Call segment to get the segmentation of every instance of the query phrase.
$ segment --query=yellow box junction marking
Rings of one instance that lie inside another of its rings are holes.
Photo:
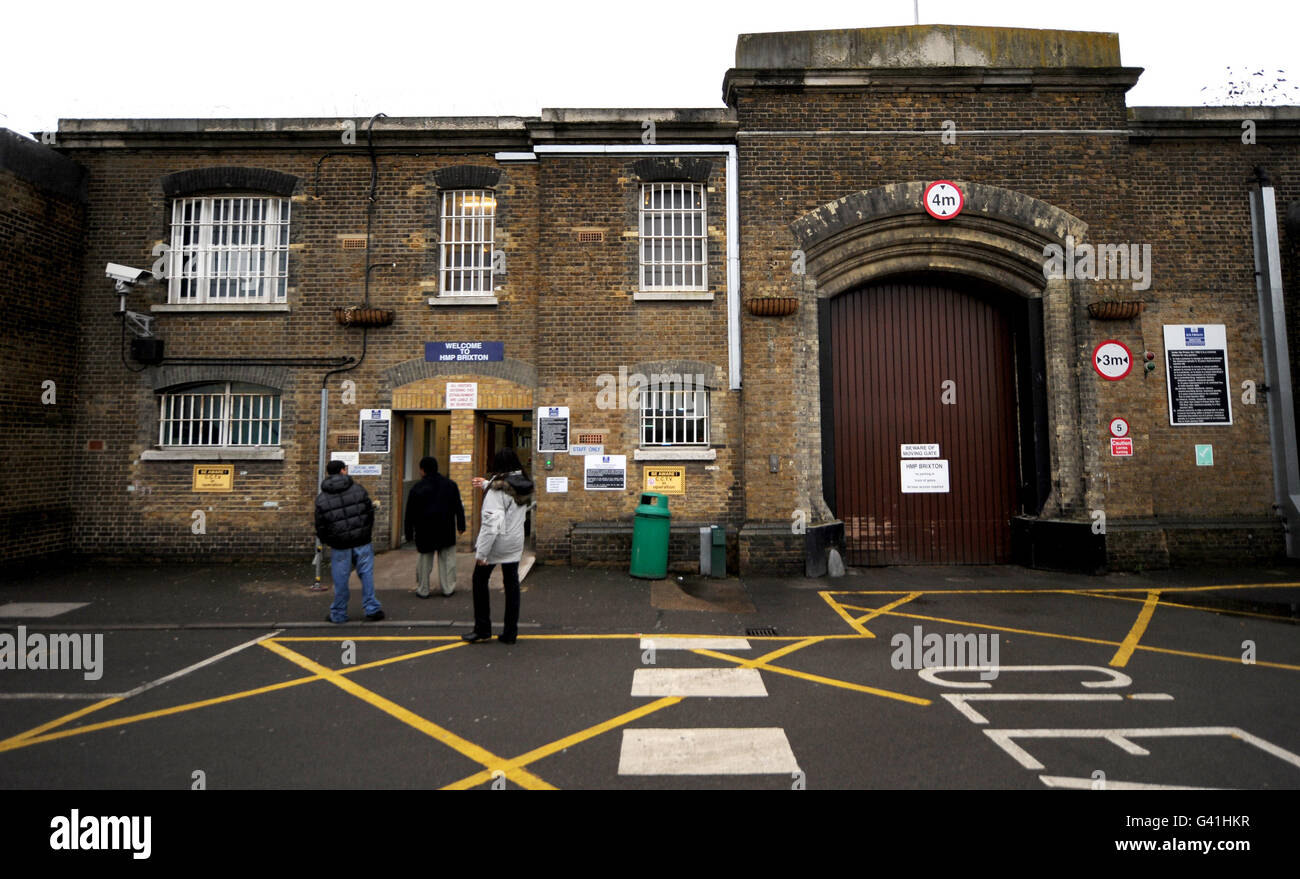
[[[482,764],[490,770],[503,769],[507,778],[528,789],[556,789],[552,785],[521,768],[501,766],[503,759],[478,745],[428,720],[301,654],[273,641],[264,641],[262,646],[328,681],[341,689],[423,733],[470,759]]]
[[[1130,631],[1111,660],[1109,665],[1116,667],[1125,667],[1129,660],[1141,637],[1144,633],[1160,600],[1160,592],[1156,590],[1149,593]]]
[[[92,732],[234,701],[322,680],[320,675],[313,674],[305,677],[138,714],[50,733],[46,731],[67,723],[90,712],[123,700],[114,698],[71,713],[13,737],[0,741],[0,753],[18,748]],[[449,644],[345,668],[336,672],[344,675],[458,648],[466,644],[457,637],[456,642]],[[337,643],[342,639],[335,637],[327,640]]]

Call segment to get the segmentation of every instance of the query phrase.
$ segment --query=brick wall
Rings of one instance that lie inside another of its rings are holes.
[[[629,159],[560,156],[533,163],[498,164],[487,155],[429,153],[382,155],[372,232],[370,304],[396,311],[392,326],[368,330],[362,364],[330,377],[329,434],[355,432],[361,408],[392,408],[395,392],[439,395],[448,380],[478,382],[481,409],[496,408],[503,393],[511,409],[569,405],[573,431],[603,431],[607,453],[629,456],[626,491],[584,492],[582,458],[557,454],[553,471],[533,470],[540,487],[535,533],[539,558],[560,561],[570,558],[569,531],[575,522],[631,518],[647,463],[677,463],[686,468],[688,495],[674,499],[674,515],[737,525],[742,507],[734,468],[739,446],[739,395],[726,391],[724,165],[716,158],[707,183],[710,302],[633,301],[638,285],[637,227],[640,186]],[[104,502],[83,520],[85,549],[94,554],[193,558],[209,556],[311,558],[311,512],[316,486],[319,391],[327,367],[283,367],[283,460],[238,462],[233,493],[199,495],[190,490],[194,461],[159,461],[140,457],[158,443],[158,393],[166,388],[155,370],[131,373],[121,363],[110,308],[92,297],[80,313],[88,381],[84,430],[104,443],[106,451],[80,454],[88,486]],[[110,261],[150,267],[156,246],[169,241],[169,203],[158,182],[166,175],[215,165],[256,167],[299,177],[293,199],[287,312],[153,312],[168,358],[361,357],[362,330],[338,326],[331,310],[362,301],[366,251],[341,247],[341,235],[365,235],[370,166],[363,150],[319,161],[324,150],[79,150],[90,171],[89,265]],[[507,271],[498,281],[496,306],[428,304],[438,294],[437,169],[468,164],[500,169],[494,247],[505,252]],[[713,461],[637,462],[640,409],[606,405],[597,394],[622,373],[705,376],[709,389]],[[426,340],[503,340],[511,378],[494,378],[491,364],[429,374],[423,359]],[[357,478],[380,504],[375,531],[376,549],[389,547],[398,463],[392,454],[362,458],[384,466],[383,476]],[[473,453],[472,417],[453,414],[453,454]],[[147,285],[132,294],[131,308],[144,311],[167,300],[164,285]],[[186,379],[230,377],[220,366],[187,366]],[[449,474],[468,496],[471,465],[456,463]],[[568,476],[568,493],[545,493],[545,476]],[[575,230],[604,232],[603,241],[579,244]],[[204,512],[206,533],[194,534],[195,510]],[[81,280],[88,290],[101,283],[88,268]]]
[[[84,213],[81,168],[42,145],[0,129],[0,311],[8,322],[0,337],[4,368],[0,375],[0,459],[5,463],[0,479],[0,557],[13,560],[31,560],[67,554],[77,546],[73,509],[84,502],[76,458],[78,397],[76,313],[81,270]]]

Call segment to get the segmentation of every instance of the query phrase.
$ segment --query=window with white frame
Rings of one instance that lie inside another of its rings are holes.
[[[161,394],[160,402],[159,447],[229,446],[278,446],[280,442],[281,422],[281,394],[276,390],[258,385],[233,382],[194,385]]]
[[[171,246],[168,254],[169,304],[210,304],[285,303],[287,294],[290,204],[289,199],[249,196],[177,198],[172,203]]]
[[[492,264],[496,199],[491,190],[452,190],[442,192],[440,246],[440,294],[445,296],[464,295],[491,295],[494,289]]]
[[[669,383],[640,389],[641,404],[642,446],[707,446],[709,442],[709,391],[695,386]]]
[[[640,215],[640,288],[644,291],[707,291],[707,232],[705,187],[703,183],[642,183]]]

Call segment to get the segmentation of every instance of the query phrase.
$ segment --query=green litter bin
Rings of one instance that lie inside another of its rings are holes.
[[[635,511],[630,572],[631,576],[648,579],[664,579],[667,575],[668,552],[671,516],[668,507],[668,499],[666,495],[654,492],[646,492],[641,495],[641,502]]]

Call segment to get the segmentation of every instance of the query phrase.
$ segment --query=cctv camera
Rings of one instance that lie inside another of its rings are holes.
[[[146,270],[113,263],[108,263],[106,267],[106,277],[114,280],[120,283],[134,283],[147,273]]]

